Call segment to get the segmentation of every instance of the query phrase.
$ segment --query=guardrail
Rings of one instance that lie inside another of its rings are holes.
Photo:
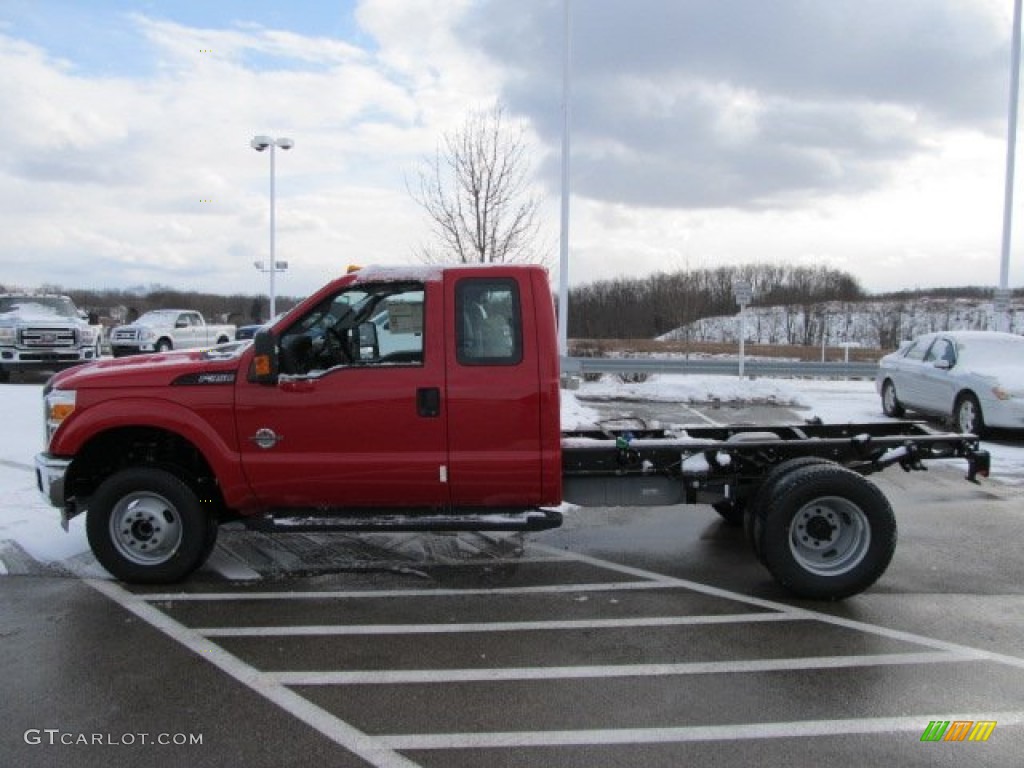
[[[562,374],[581,375],[588,373],[636,373],[649,374],[660,373],[706,375],[739,375],[739,359],[715,360],[653,357],[635,358],[591,358],[568,357],[560,359]],[[822,362],[748,360],[744,360],[744,375],[748,377],[781,378],[874,378],[878,367],[876,362]]]

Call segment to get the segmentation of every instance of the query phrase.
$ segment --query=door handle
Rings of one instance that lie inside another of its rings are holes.
[[[440,389],[435,387],[417,389],[417,411],[419,416],[427,418],[435,418],[440,416],[441,400]]]
[[[300,378],[298,379],[291,379],[280,382],[280,386],[281,391],[291,393],[302,393],[313,392],[315,389],[313,380]]]

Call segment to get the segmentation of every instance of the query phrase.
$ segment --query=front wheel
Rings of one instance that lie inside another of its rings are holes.
[[[887,416],[897,418],[901,417],[905,414],[905,410],[897,396],[895,386],[891,380],[886,379],[882,387],[882,392],[881,396],[883,413]]]
[[[984,420],[981,407],[976,397],[970,393],[959,396],[954,409],[953,419],[956,430],[961,433],[982,436],[985,429]]]
[[[125,582],[166,584],[180,581],[198,568],[209,554],[211,540],[215,542],[216,522],[202,508],[197,496],[187,484],[167,471],[150,468],[129,468],[116,473],[103,482],[90,499],[86,520],[87,537],[95,557],[113,576]]]
[[[765,564],[778,582],[799,597],[814,599],[841,599],[861,592],[876,582],[886,570],[895,551],[897,528],[892,508],[883,493],[873,484],[856,473],[840,466],[814,465],[794,470],[779,481],[769,502],[761,510],[761,552]]]
[[[172,350],[173,346],[171,341],[167,339],[160,339],[155,348],[156,352],[161,353],[168,352]]]

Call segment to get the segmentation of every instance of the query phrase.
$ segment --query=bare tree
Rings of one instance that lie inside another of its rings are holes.
[[[420,258],[431,263],[503,263],[541,261],[534,245],[539,232],[539,201],[529,192],[527,147],[522,129],[514,130],[506,127],[503,107],[496,105],[491,109],[471,112],[460,128],[444,136],[433,158],[426,160],[418,171],[416,183],[407,185],[411,196],[426,212],[431,222],[432,242],[419,248]]]

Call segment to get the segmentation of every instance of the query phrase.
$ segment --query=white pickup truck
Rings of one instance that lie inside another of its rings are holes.
[[[143,353],[164,352],[174,349],[185,349],[206,347],[228,342],[235,337],[235,325],[208,325],[198,311],[175,309],[163,309],[144,313],[133,324],[115,327],[111,332],[109,338],[112,354],[116,357]]]

